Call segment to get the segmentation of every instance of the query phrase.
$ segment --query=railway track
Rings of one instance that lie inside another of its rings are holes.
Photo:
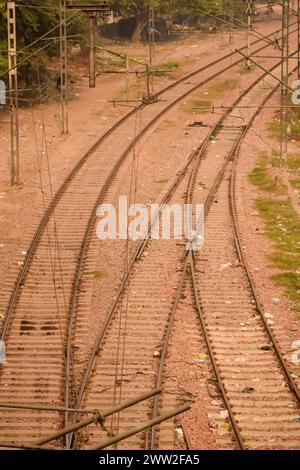
[[[299,414],[300,402],[299,384],[289,369],[269,322],[259,302],[243,250],[242,242],[239,234],[235,187],[236,167],[241,143],[258,111],[251,118],[243,116],[247,126],[238,136],[227,161],[205,200],[206,234],[205,248],[201,253],[191,254],[186,262],[180,282],[180,289],[172,315],[175,315],[180,297],[187,287],[184,282],[188,270],[190,287],[192,291],[197,313],[219,389],[238,448],[243,449],[298,449],[300,440],[300,428],[296,418]],[[196,200],[203,200],[203,191],[197,196],[197,188],[207,186],[207,174],[202,166],[201,171],[196,177],[191,192]],[[210,165],[219,148],[215,146],[206,152]],[[211,417],[221,424],[219,410],[211,414]],[[215,141],[225,143],[221,132]],[[156,431],[152,429],[152,447]],[[161,379],[156,383],[161,386]]]
[[[232,60],[236,53],[230,53],[223,58],[204,67],[173,84],[158,94],[163,99],[154,103],[150,106],[141,105],[141,133],[134,135],[136,109],[123,118],[111,129],[88,151],[66,179],[48,207],[29,248],[9,302],[1,337],[7,344],[7,365],[1,368],[0,385],[0,402],[23,404],[48,403],[63,404],[67,407],[75,401],[72,379],[72,342],[76,312],[78,308],[77,296],[80,291],[80,280],[95,216],[95,209],[105,196],[121,165],[135,145],[157,120],[173,106],[193,91],[219,74],[221,65],[223,71],[241,63],[242,59]],[[25,441],[30,443],[69,422],[70,417],[67,412],[64,418],[44,411],[32,412],[24,410],[6,410],[1,413],[0,440],[15,443]],[[80,307],[88,311],[89,306],[83,302]],[[269,46],[259,46],[256,53]],[[259,40],[253,44],[260,44]]]
[[[255,446],[248,438],[241,422],[251,418],[251,411],[237,418],[235,409],[231,406],[231,397],[219,357],[214,353],[218,338],[223,338],[222,331],[216,337],[216,344],[210,338],[217,318],[234,308],[233,318],[241,318],[247,323],[243,315],[244,308],[250,316],[256,311],[255,321],[259,323],[259,307],[248,286],[240,287],[241,279],[236,280],[223,288],[215,274],[210,275],[213,292],[206,279],[206,263],[201,267],[202,252],[197,260],[197,254],[184,257],[184,250],[178,248],[175,241],[166,243],[152,239],[148,244],[142,242],[131,262],[129,273],[125,276],[92,351],[80,388],[77,405],[93,409],[100,400],[104,409],[113,405],[122,398],[127,399],[142,388],[163,387],[164,397],[155,398],[152,407],[145,403],[136,408],[121,413],[120,418],[109,424],[111,434],[126,432],[151,412],[153,418],[157,416],[158,410],[162,413],[167,412],[176,405],[176,383],[166,379],[163,374],[174,317],[185,288],[185,278],[189,273],[197,309],[223,400],[230,417],[231,425],[239,448]],[[231,235],[224,237],[224,217],[231,217],[230,199],[227,213],[216,199],[224,185],[231,187],[228,178],[231,172],[232,160],[236,155],[247,130],[258,112],[244,108],[248,101],[259,107],[265,103],[271,91],[261,88],[262,76],[245,91],[211,131],[202,145],[178,174],[160,204],[181,202],[184,194],[187,202],[204,202],[207,220],[216,231],[210,235],[210,245],[202,254],[206,261],[213,249],[218,233],[223,242],[221,254],[217,250],[216,257],[219,264],[229,239],[235,245],[235,237]],[[272,364],[269,379],[276,373],[286,388],[286,409],[292,417],[297,411],[299,392],[284,361],[276,363],[281,357],[280,350],[267,324],[264,323],[251,333],[262,346],[272,340],[273,363],[266,361],[265,368]],[[134,436],[118,446],[123,449],[154,448],[174,448],[174,423],[164,423],[146,435]],[[77,441],[77,445],[90,449],[105,436],[95,426]],[[277,433],[281,447],[278,425],[283,416],[279,416],[270,426],[270,432],[263,435],[258,429],[257,447],[267,447],[271,432]],[[233,335],[232,348],[234,359],[239,357],[240,351],[234,349],[240,334],[239,328],[236,332],[230,323],[229,333]],[[212,216],[216,208],[226,212],[217,227]],[[256,390],[252,387],[245,385],[241,393],[250,394]],[[209,324],[204,305],[214,312]],[[264,401],[264,385],[258,389],[258,397]],[[279,77],[279,66],[274,66],[271,70]],[[248,299],[239,301],[241,293],[247,293]],[[285,440],[289,449],[288,439],[293,437],[292,431]],[[238,106],[244,110],[236,117]],[[221,281],[224,271],[217,271]],[[234,375],[231,382],[240,384]],[[254,358],[256,351],[251,350],[250,357]],[[228,438],[226,446],[234,446]],[[253,378],[254,369],[247,374]],[[254,361],[255,367],[263,358]],[[242,264],[239,269],[245,277]],[[233,360],[229,355],[223,361]],[[235,295],[237,305],[232,306]],[[231,251],[226,256],[234,257]],[[205,285],[205,300],[202,293]],[[229,296],[229,301],[225,297],[225,291]],[[170,297],[175,289],[176,295]],[[273,402],[270,409],[277,405]],[[276,81],[272,84],[276,90]],[[216,315],[216,303],[219,308]],[[237,294],[232,289],[238,289]]]

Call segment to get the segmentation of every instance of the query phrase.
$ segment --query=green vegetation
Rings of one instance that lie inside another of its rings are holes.
[[[296,189],[300,189],[300,179],[292,179],[294,180],[290,180],[290,182]]]
[[[238,80],[232,79],[220,82],[215,85],[211,86],[205,94],[202,93],[200,97],[195,98],[182,106],[184,111],[190,114],[205,114],[209,113],[213,105],[213,102],[217,100],[222,98],[226,93],[235,89],[237,85]]]
[[[54,40],[39,40],[32,46],[30,45],[40,37],[59,25],[59,0],[19,0],[16,10],[17,22],[17,31],[18,51],[25,49],[28,56],[38,51],[46,46],[44,50],[37,55],[41,71],[45,69],[48,57],[57,56],[59,49],[59,42]],[[7,50],[7,24],[6,1],[0,1],[0,73],[6,72],[8,66],[6,48]],[[86,19],[84,15],[77,14],[71,21],[67,31],[69,35],[79,34],[83,37],[76,37],[76,43],[80,43],[84,45],[83,39],[86,34]],[[36,80],[36,59],[28,58],[19,68],[19,74],[21,79],[23,78],[27,86]],[[48,38],[59,35],[59,28],[49,34]],[[73,12],[68,12],[69,17],[75,14]],[[19,59],[27,56],[22,54]]]
[[[288,137],[291,141],[291,139],[296,140],[300,140],[300,122],[296,121],[297,122],[294,121],[290,122],[290,132]],[[270,137],[274,138],[279,141],[280,139],[280,122],[278,121],[273,121],[273,122],[269,124],[268,128]]]
[[[100,280],[106,277],[108,275],[104,272],[100,271],[92,271],[94,272],[90,272],[84,273],[88,276],[92,277],[97,280]]]
[[[173,121],[169,119],[165,119],[157,128],[157,129],[154,131],[158,133],[159,132],[165,131],[169,129],[174,127],[175,124],[174,121]]]
[[[300,154],[289,154],[288,157],[288,166],[290,170],[299,170],[300,168]]]
[[[286,188],[281,182],[278,178],[274,178],[269,174],[268,167],[268,157],[264,154],[259,160],[257,165],[252,171],[249,177],[252,184],[256,185],[262,190],[275,193],[280,194],[285,192]]]
[[[288,273],[279,274],[272,277],[276,284],[285,287],[286,290],[290,299],[295,302],[300,303],[300,275],[292,272],[288,272]]]
[[[272,172],[272,166],[277,163],[277,159],[263,155],[259,160],[256,166],[249,176],[250,181],[256,186],[263,191],[270,194],[270,197],[261,197],[256,200],[256,207],[264,221],[266,234],[273,242],[273,249],[269,257],[273,266],[277,268],[280,272],[271,278],[275,284],[285,289],[286,294],[290,300],[295,303],[295,312],[300,312],[300,219],[287,196],[286,188]],[[291,155],[289,159],[290,165],[295,166],[299,169],[299,157]],[[298,182],[300,186],[300,180],[294,180]]]
[[[256,66],[253,64],[252,63],[249,67],[245,67],[245,66],[244,64],[242,69],[241,67],[240,74],[242,76],[246,75],[248,74],[255,70]]]
[[[163,179],[155,181],[155,183],[160,184],[165,184],[169,182],[169,179]]]
[[[165,77],[174,78],[174,74],[171,73],[172,71],[177,70],[181,67],[181,62],[177,60],[171,60],[163,64],[159,65],[157,70],[152,70],[151,74],[152,76],[161,77]]]

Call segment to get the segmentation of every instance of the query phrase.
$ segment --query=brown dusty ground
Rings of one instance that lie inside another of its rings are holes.
[[[293,311],[294,305],[286,296],[283,288],[276,286],[269,277],[280,273],[279,269],[275,268],[270,261],[269,256],[272,251],[273,243],[264,233],[265,225],[255,207],[255,200],[260,197],[277,197],[266,193],[253,185],[249,180],[249,175],[255,166],[260,156],[264,153],[270,154],[271,151],[279,152],[279,143],[268,135],[267,126],[274,118],[274,109],[265,109],[260,114],[256,121],[253,129],[249,133],[243,144],[238,165],[237,180],[238,205],[242,238],[247,256],[258,292],[260,301],[263,305],[264,311],[268,313],[272,323],[272,328],[293,371],[294,366],[291,360],[291,353],[292,343],[300,338],[300,323]],[[288,197],[295,211],[300,215],[299,202],[297,195],[288,183],[288,173],[280,171],[280,178],[288,187]],[[299,143],[294,141],[289,144],[289,153],[299,153]],[[269,106],[275,106],[279,100],[279,96],[277,92],[269,102]],[[275,305],[273,299],[279,299],[281,304]]]
[[[117,75],[100,77],[96,90],[87,90],[87,80],[83,78],[75,84],[76,98],[69,104],[70,116],[70,135],[62,137],[59,132],[59,105],[55,103],[36,106],[32,109],[22,109],[20,113],[21,137],[22,187],[13,189],[9,188],[8,164],[9,142],[7,114],[0,115],[1,154],[0,159],[0,282],[5,283],[6,274],[11,264],[18,262],[43,211],[40,186],[37,169],[33,127],[36,131],[39,149],[41,148],[43,120],[45,122],[53,191],[57,189],[71,168],[98,137],[124,113],[129,109],[125,107],[112,108],[106,99],[124,93],[124,79]],[[290,305],[267,278],[275,272],[268,266],[267,255],[270,249],[270,242],[260,236],[261,250],[257,253],[255,228],[262,227],[261,222],[256,215],[252,215],[255,193],[248,183],[248,174],[255,163],[256,155],[266,148],[260,139],[254,140],[251,133],[247,147],[243,147],[243,151],[249,158],[241,160],[239,167],[241,174],[237,182],[242,192],[243,221],[242,228],[244,240],[266,310],[276,315],[276,321],[283,322],[291,341],[300,337],[300,325],[295,322],[289,309]],[[146,143],[143,158],[143,172],[145,176],[141,184],[141,197],[149,196],[148,202],[153,202],[178,165],[179,155],[188,154],[197,138],[197,129],[186,130],[186,126],[193,120],[193,116],[183,118],[182,110],[178,109],[151,136],[151,149]],[[170,58],[182,61],[184,73],[198,67],[200,60],[210,61],[220,55],[220,47],[225,52],[241,44],[241,38],[236,36],[234,44],[228,44],[228,34],[217,34],[200,38],[192,37],[174,44],[170,43],[158,46],[156,60],[164,64]],[[192,430],[195,437],[194,448],[215,448],[215,441],[213,435],[214,423],[210,422],[204,410],[197,409],[198,418],[204,424]],[[198,368],[194,378],[183,378],[182,369],[178,370],[178,379],[182,380],[187,390],[197,388],[197,393],[205,395],[204,377],[211,377],[209,372]],[[163,160],[160,168],[151,172],[151,154],[159,151],[162,157],[170,152],[174,153],[170,162]],[[272,117],[266,110],[255,123],[255,132],[262,132],[263,123]],[[142,45],[137,48],[131,45],[128,53],[140,57],[146,56],[146,49]],[[256,29],[261,29],[265,34],[280,25],[271,20],[267,25],[258,25]],[[43,155],[43,178],[48,198],[49,187],[45,155]],[[275,297],[279,297],[283,300],[281,306],[274,306],[270,300]],[[156,90],[170,82],[165,79],[157,79]],[[180,127],[181,136],[177,138],[177,122],[184,122]],[[184,348],[184,340],[178,357],[189,360],[182,352]],[[177,351],[173,351],[170,355],[176,363]],[[172,141],[176,131],[176,142]],[[186,140],[190,140],[189,145],[185,145]],[[225,98],[223,104],[229,103]],[[178,335],[177,328],[174,335]]]
[[[69,125],[70,133],[66,136],[61,136],[59,123],[60,109],[58,103],[49,103],[35,106],[31,109],[21,109],[19,115],[20,125],[21,188],[9,188],[9,117],[7,112],[0,112],[0,134],[1,142],[0,165],[0,199],[1,203],[0,220],[0,282],[4,282],[9,267],[16,258],[20,259],[44,210],[41,198],[41,190],[37,167],[36,138],[39,157],[42,163],[42,177],[44,190],[49,196],[49,177],[45,152],[45,148],[42,144],[44,123],[53,192],[58,188],[70,170],[92,143],[122,115],[128,111],[128,107],[120,106],[113,108],[106,98],[119,96],[125,92],[125,80],[118,75],[103,76],[97,80],[97,89],[87,89],[87,79],[83,77],[85,70],[80,72],[82,77],[74,86],[75,99],[69,103]],[[201,59],[204,64],[242,43],[240,35],[236,35],[233,44],[228,44],[228,33],[220,33],[216,35],[199,36],[157,46],[156,63],[165,63],[169,58],[182,61],[182,72],[186,73],[197,67]],[[143,57],[147,52],[147,47],[126,45],[125,49],[134,56]],[[279,27],[278,21],[270,20],[263,28],[260,23],[257,28],[267,32]],[[156,79],[155,84],[156,90],[169,83],[170,79]]]

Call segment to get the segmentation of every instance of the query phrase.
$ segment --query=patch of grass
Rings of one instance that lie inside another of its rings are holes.
[[[223,82],[219,83],[218,83],[210,88],[208,91],[208,94],[211,98],[212,96],[217,98],[223,96],[226,92],[234,90],[237,87],[238,81],[237,79],[230,79]]]
[[[171,71],[172,73],[174,70],[178,70],[182,65],[181,61],[175,60],[169,60],[169,61],[163,64],[158,65],[157,67],[158,68],[151,71],[151,75],[157,77],[172,77]]]
[[[165,131],[175,126],[175,125],[174,121],[167,119],[166,119],[156,128],[155,132],[158,132]]]
[[[249,176],[250,181],[254,185],[265,191],[279,194],[283,194],[285,192],[286,188],[281,182],[278,178],[276,179],[269,175],[268,168],[268,160],[269,160],[267,156],[263,155],[259,160],[257,165],[252,171]]]
[[[169,179],[161,179],[154,182],[157,184],[165,184],[169,182]]]
[[[266,234],[274,243],[272,252],[269,257],[274,267],[282,271],[271,278],[274,283],[284,289],[288,298],[295,303],[294,311],[299,317],[300,307],[300,219],[287,196],[283,199],[260,198],[256,200],[256,207],[264,222]],[[262,190],[268,192],[278,195],[286,193],[286,188],[272,172],[272,167],[280,167],[282,163],[276,154],[269,157],[263,154],[258,161],[257,165],[253,170],[249,176],[251,182]],[[300,157],[291,153],[288,157],[288,167],[293,170],[299,169],[300,161]],[[300,186],[300,179],[294,179],[294,184]]]
[[[278,141],[280,138],[280,122],[278,121],[271,121],[267,126],[268,133],[270,138],[276,138]]]
[[[253,64],[251,64],[249,68],[247,67],[243,67],[240,71],[240,75],[242,76],[246,75],[250,73],[254,70],[255,70],[256,66]]]
[[[277,251],[274,251],[270,256],[270,258],[275,266],[280,269],[285,270],[295,270],[299,269],[300,265],[299,257],[298,257],[297,253],[293,253]]]
[[[205,94],[202,93],[200,96],[193,99],[189,101],[183,106],[183,110],[187,113],[195,115],[198,114],[198,115],[205,114],[209,113],[212,107],[215,100],[222,98],[226,93],[235,89],[237,85],[238,81],[231,79],[220,82],[215,85],[211,86]]]
[[[287,272],[289,273],[284,273],[273,276],[272,275],[272,280],[278,285],[285,288],[287,294],[291,301],[300,302],[300,275],[292,272]],[[299,311],[299,309],[297,306],[297,310]]]
[[[102,271],[94,271],[92,272],[86,272],[85,274],[88,276],[92,277],[97,280],[100,280],[106,277],[107,275],[108,274]]]
[[[300,168],[300,155],[298,154],[289,154],[288,157],[288,167],[292,170],[299,170]]]
[[[287,161],[287,168],[293,171],[298,171],[300,168],[300,154],[288,154]],[[283,163],[279,156],[274,155],[271,161],[271,163],[272,167],[277,168],[281,168],[283,165]]]
[[[280,132],[281,127],[279,119],[271,122],[267,125],[267,130],[270,138],[271,138],[275,139],[279,141],[280,140],[281,130]],[[290,133],[288,137],[289,140],[293,139],[294,140],[300,140],[300,121],[290,121]]]
[[[300,179],[292,179],[294,180],[290,180],[290,182],[292,185],[293,186],[297,189],[300,189]]]
[[[295,302],[295,314],[300,310],[300,224],[300,220],[297,214],[294,210],[289,200],[279,201],[269,199],[257,199],[256,206],[265,223],[266,233],[270,239],[274,241],[274,251],[269,255],[273,265],[284,272],[272,276],[271,278],[275,284],[285,289],[286,294],[291,301]]]
[[[262,217],[265,223],[268,236],[275,242],[277,250],[279,251],[298,254],[299,258],[299,269],[300,267],[300,220],[297,214],[294,210],[289,200],[279,201],[279,200],[259,198],[256,202],[256,206]]]
[[[186,113],[193,114],[205,114],[209,113],[209,112],[212,107],[212,102],[207,100],[196,99],[191,102],[185,105],[184,109]]]

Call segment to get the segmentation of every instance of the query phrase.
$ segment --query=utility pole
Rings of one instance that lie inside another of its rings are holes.
[[[149,0],[149,13],[148,26],[149,46],[149,64],[152,65],[153,63],[154,53],[155,33],[155,10],[153,5],[152,0]]]
[[[230,44],[233,43],[233,35],[234,23],[233,19],[234,13],[234,7],[233,0],[231,0],[229,6],[229,11],[231,27],[229,41]]]
[[[60,80],[61,102],[61,133],[64,134],[68,133],[68,87],[67,64],[67,33],[66,10],[66,0],[60,0],[60,75],[61,73]]]
[[[297,0],[297,67],[297,78],[300,79],[300,0]]]
[[[250,65],[251,47],[251,39],[252,19],[252,0],[247,0],[246,13],[248,21],[248,57],[246,61],[246,68],[249,69],[250,69]]]
[[[90,56],[89,65],[89,87],[91,88],[95,88],[96,84],[96,78],[95,57],[95,36],[97,17],[97,12],[93,11],[89,11],[91,12],[88,12],[89,20],[89,58]]]
[[[267,12],[270,16],[273,10],[273,0],[268,0],[267,5]]]
[[[10,110],[10,125],[11,147],[11,159],[10,166],[11,186],[20,184],[19,158],[19,132],[18,109],[18,87],[17,64],[17,53],[16,20],[16,14],[15,1],[9,1],[7,4],[7,18],[8,40],[9,79],[9,88]]]
[[[151,98],[150,85],[150,73],[149,66],[150,65],[146,64],[146,85],[147,93],[146,102],[150,103]]]
[[[67,8],[80,10],[88,15],[89,19],[89,88],[95,88],[96,84],[96,77],[95,54],[96,46],[95,42],[97,19],[98,12],[102,17],[109,16],[111,11],[109,4],[104,1],[99,3],[99,5],[93,4],[88,4],[84,5],[79,3],[80,4],[71,4],[67,3]]]
[[[280,157],[283,162],[287,162],[287,154],[288,124],[288,109],[287,107],[288,89],[287,85],[289,77],[289,34],[290,0],[282,0],[282,52],[281,75],[281,80],[285,83],[281,85],[281,108],[280,131]]]

